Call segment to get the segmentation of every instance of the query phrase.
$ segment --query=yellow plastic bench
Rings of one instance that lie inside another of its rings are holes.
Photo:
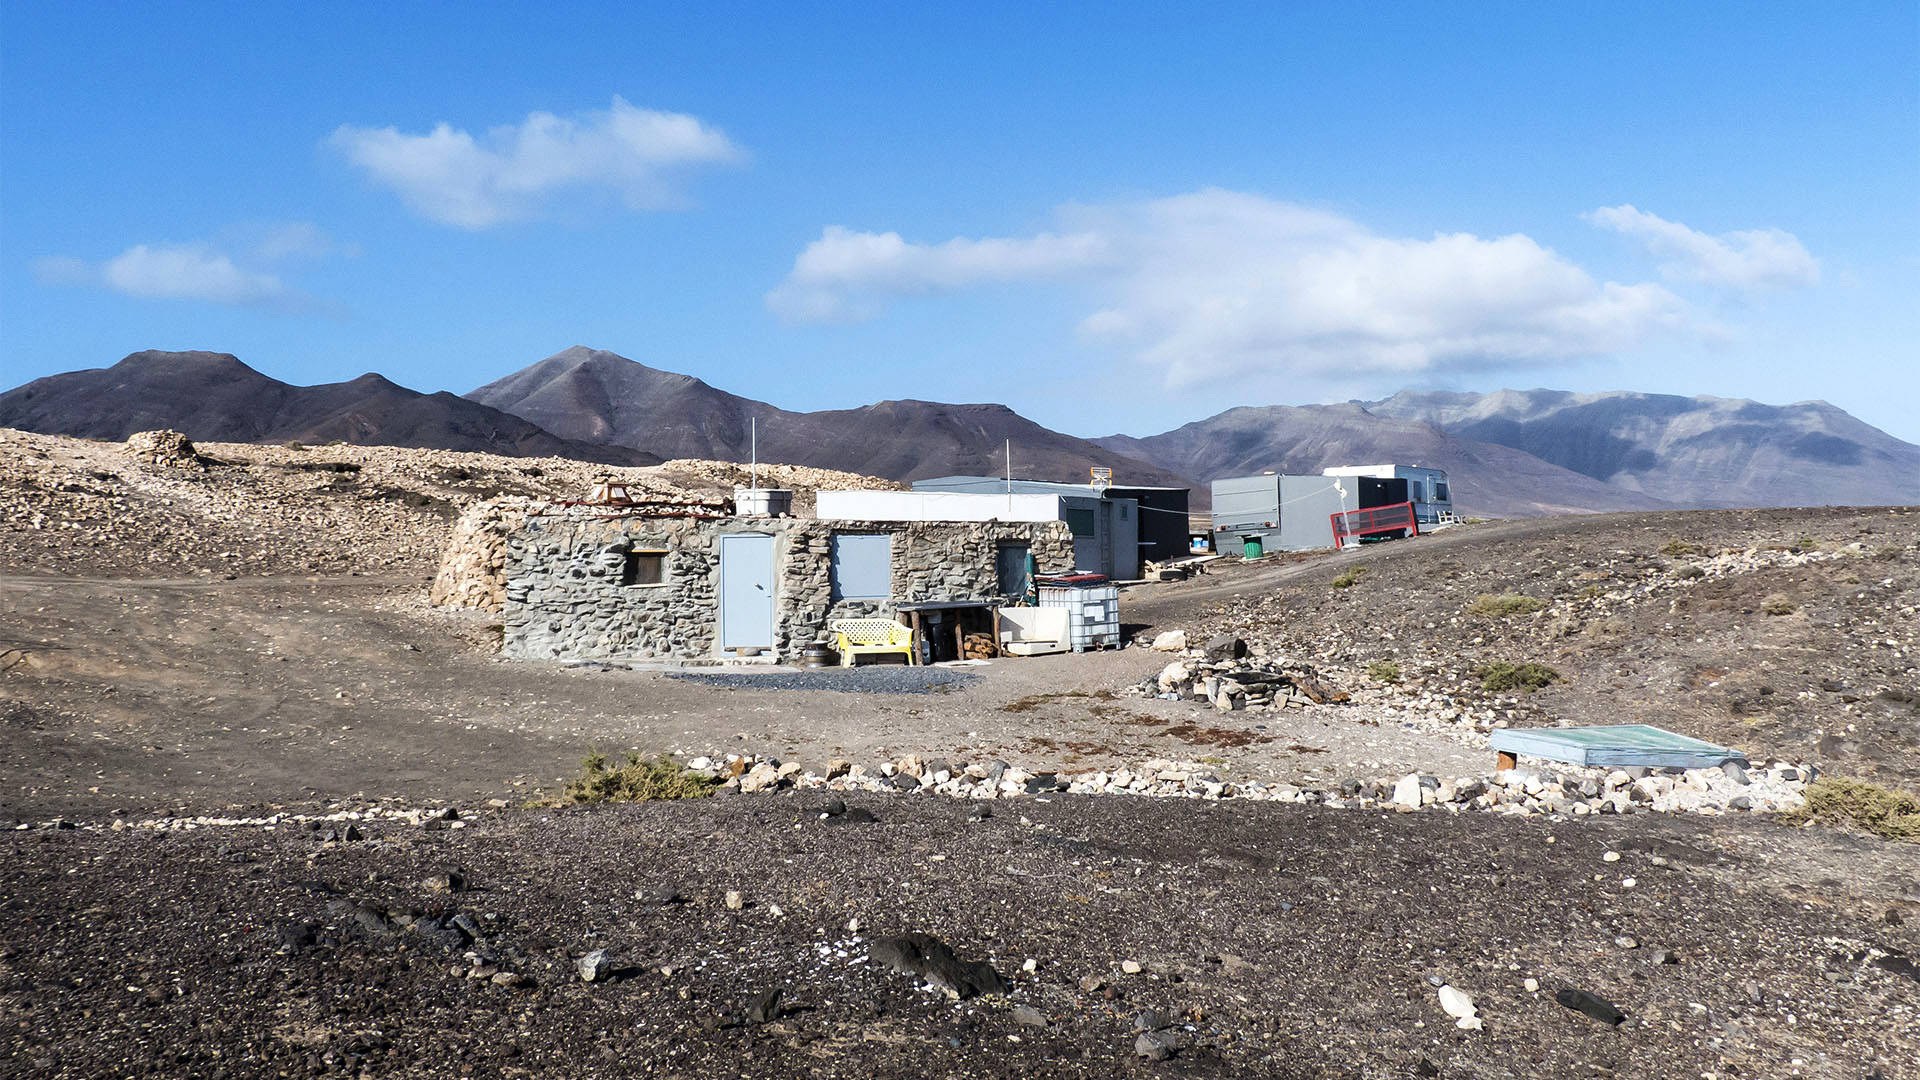
[[[892,620],[881,618],[861,618],[830,621],[829,628],[836,636],[841,666],[855,666],[856,656],[897,653],[906,657],[909,664],[913,663],[911,629]]]

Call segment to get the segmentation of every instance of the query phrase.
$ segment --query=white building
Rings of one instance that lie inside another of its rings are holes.
[[[989,493],[940,491],[823,490],[816,493],[816,518],[832,521],[989,521],[1012,522],[1066,521],[1074,535],[1075,570],[1104,574],[1116,580],[1131,580],[1139,577],[1138,510],[1136,501],[1021,489],[1026,482],[1015,480],[1013,492]]]
[[[1443,469],[1411,465],[1380,464],[1376,465],[1329,467],[1324,469],[1322,475],[1366,477],[1407,481],[1408,499],[1414,505],[1416,520],[1424,524],[1451,519],[1454,513],[1447,473]]]

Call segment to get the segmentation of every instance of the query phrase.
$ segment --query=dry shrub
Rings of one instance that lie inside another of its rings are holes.
[[[1769,616],[1781,616],[1790,615],[1798,610],[1797,604],[1789,598],[1781,594],[1771,594],[1762,601],[1761,610]]]
[[[1344,589],[1355,585],[1366,573],[1368,568],[1363,566],[1355,566],[1348,569],[1332,580],[1331,586],[1336,589]]]
[[[1485,617],[1502,617],[1537,612],[1546,606],[1545,602],[1537,598],[1517,593],[1481,594],[1466,608],[1467,614]]]
[[[1367,675],[1375,681],[1383,683],[1397,683],[1401,680],[1402,674],[1400,667],[1396,662],[1385,660],[1376,660],[1369,663],[1366,668]]]
[[[1817,822],[1828,825],[1858,828],[1883,838],[1920,843],[1920,797],[1859,780],[1844,778],[1821,778],[1806,787],[1804,806],[1786,816],[1793,820]]]
[[[707,797],[720,785],[715,778],[691,772],[668,758],[647,759],[638,754],[630,754],[624,764],[610,769],[608,757],[596,751],[585,756],[580,776],[566,784],[564,801],[572,803],[629,802]]]
[[[1705,549],[1701,545],[1678,538],[1669,540],[1659,549],[1660,553],[1669,557],[1681,557],[1703,553]]]
[[[1473,672],[1481,678],[1483,689],[1493,693],[1516,690],[1532,693],[1560,679],[1560,675],[1555,669],[1536,662],[1513,663],[1504,661],[1494,661],[1476,667]]]

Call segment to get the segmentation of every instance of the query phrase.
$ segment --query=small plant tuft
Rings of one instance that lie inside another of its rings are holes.
[[[1794,614],[1798,609],[1797,604],[1789,598],[1781,594],[1771,594],[1762,601],[1761,610],[1769,616],[1782,616]]]
[[[630,753],[624,764],[612,768],[607,756],[595,750],[583,759],[581,775],[566,785],[564,803],[630,802],[707,797],[720,785],[717,779],[688,771],[680,764],[664,757],[649,759]]]
[[[1385,660],[1376,660],[1369,663],[1366,668],[1366,674],[1376,682],[1391,684],[1400,682],[1402,675],[1401,668],[1396,662]]]
[[[1536,612],[1546,607],[1546,603],[1538,598],[1517,593],[1481,594],[1466,608],[1468,614],[1485,617],[1503,617]]]
[[[1703,553],[1705,550],[1703,546],[1683,539],[1675,538],[1666,542],[1659,550],[1661,554],[1670,557],[1681,557]]]
[[[1332,580],[1331,586],[1336,589],[1346,589],[1357,583],[1366,573],[1368,568],[1363,566],[1355,566],[1349,568]]]
[[[1560,675],[1555,669],[1536,662],[1513,663],[1504,661],[1488,662],[1476,667],[1473,672],[1482,679],[1482,688],[1490,692],[1500,692],[1516,690],[1532,693],[1560,680]]]
[[[293,451],[304,451],[308,448],[304,444],[297,440],[288,440],[282,444],[284,448]]]
[[[1785,815],[1790,820],[1858,828],[1887,839],[1920,843],[1920,796],[1885,788],[1862,780],[1822,777],[1807,786],[1804,806]]]

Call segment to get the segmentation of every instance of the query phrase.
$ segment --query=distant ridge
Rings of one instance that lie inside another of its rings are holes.
[[[1328,465],[1397,463],[1446,468],[1452,484],[1454,503],[1464,513],[1493,516],[1534,516],[1561,513],[1670,508],[1660,500],[1589,478],[1510,447],[1455,437],[1425,422],[1376,416],[1357,403],[1335,405],[1239,407],[1147,439],[1114,435],[1097,440],[1100,444],[1191,475],[1213,478],[1266,472],[1315,474]]]
[[[167,428],[204,442],[341,441],[357,444],[477,451],[516,456],[554,456],[616,464],[650,464],[659,460],[632,449],[561,439],[524,420],[446,392],[421,394],[371,372],[346,382],[299,387],[265,376],[228,353],[145,351],[132,354],[111,367],[70,372],[39,379],[0,395],[0,426],[48,434],[119,440],[139,431]]]
[[[1192,487],[1194,508],[1205,509],[1210,479],[1267,471],[1313,473],[1328,465],[1397,462],[1446,468],[1461,512],[1485,517],[1704,507],[1827,505],[1910,505],[1920,501],[1920,449],[1820,401],[1774,406],[1748,400],[1619,392],[1584,394],[1540,389],[1482,394],[1405,391],[1380,401],[1298,406],[1237,407],[1157,435],[1085,439],[1046,429],[1001,404],[892,400],[844,410],[792,412],[602,350],[574,346],[461,396],[417,393],[373,373],[345,382],[299,387],[265,376],[226,353],[149,351],[132,354],[111,367],[53,375],[0,394],[0,427],[113,440],[153,428],[175,428],[200,441],[328,441],[562,457],[621,464],[648,464],[672,457],[747,461],[752,421],[758,420],[760,460],[856,472],[904,482],[953,474],[999,475],[1010,438],[1018,475],[1082,483],[1090,466],[1111,467],[1119,484]]]
[[[1379,415],[1426,421],[1458,437],[1508,445],[1592,478],[1688,507],[1912,504],[1920,501],[1920,447],[1900,440],[1821,400],[1775,407],[1750,400],[1616,392],[1584,394],[1538,389],[1480,394],[1405,391],[1366,407]]]
[[[961,473],[995,475],[1004,470],[1004,442],[1014,441],[1016,471],[1034,479],[1085,481],[1090,466],[1107,465],[1126,484],[1189,486],[1184,476],[1039,425],[998,404],[949,404],[916,400],[887,401],[848,410],[794,412],[722,391],[689,376],[658,370],[610,352],[575,346],[471,392],[467,398],[516,415],[559,435],[641,448],[667,458],[694,457],[744,461],[749,457],[749,420],[758,419],[761,460],[852,471],[904,481]]]

